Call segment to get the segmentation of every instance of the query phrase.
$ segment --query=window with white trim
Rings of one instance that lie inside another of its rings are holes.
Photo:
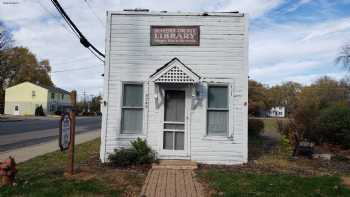
[[[123,99],[122,106],[121,129],[121,133],[124,134],[135,134],[142,133],[143,115],[143,86],[142,84],[126,83],[124,84],[123,85]]]
[[[226,86],[219,86],[211,85],[213,86],[208,86],[208,98],[207,119],[207,134],[211,136],[226,136],[228,133],[228,116],[229,112],[228,101],[228,87]]]

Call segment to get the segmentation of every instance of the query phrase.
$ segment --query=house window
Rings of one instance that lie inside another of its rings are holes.
[[[229,113],[228,104],[228,90],[227,86],[209,86],[208,89],[208,99],[207,120],[207,134],[210,135],[218,135],[222,136],[227,135],[228,131],[228,111]]]
[[[55,97],[55,93],[51,93],[51,99],[54,99]]]
[[[50,107],[50,111],[53,112],[56,110],[56,106],[53,104],[51,104]]]
[[[142,132],[143,112],[143,85],[141,84],[124,84],[123,87],[123,101],[121,123],[121,133],[131,134],[140,133]]]
[[[61,94],[61,99],[64,100],[64,94]]]
[[[35,97],[36,96],[36,92],[34,91],[32,91],[32,97]]]

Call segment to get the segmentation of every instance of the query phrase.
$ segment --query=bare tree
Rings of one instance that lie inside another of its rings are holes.
[[[335,59],[336,63],[337,64],[341,63],[344,68],[350,72],[350,44],[347,44],[343,46],[340,53],[339,52],[339,56]]]
[[[2,30],[1,27],[1,23],[0,25],[0,51],[2,51],[6,49],[11,47],[13,42],[11,34],[7,31],[6,30]]]

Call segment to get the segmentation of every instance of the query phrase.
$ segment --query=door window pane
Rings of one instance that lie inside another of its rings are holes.
[[[184,150],[184,133],[182,132],[175,132],[175,150]]]
[[[166,92],[165,111],[165,121],[184,122],[185,110],[185,92],[183,91],[168,91]]]
[[[124,87],[124,91],[123,106],[132,107],[138,107],[142,106],[143,100],[143,88],[141,84],[125,84]]]
[[[164,137],[163,142],[164,142],[163,147],[164,149],[171,150],[173,149],[173,139],[174,135],[173,137],[174,133],[173,132],[169,132],[165,131],[164,133]]]

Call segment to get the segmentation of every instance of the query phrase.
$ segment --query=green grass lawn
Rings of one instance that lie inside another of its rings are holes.
[[[273,118],[266,118],[262,119],[264,123],[264,131],[267,132],[277,132],[277,119]]]
[[[9,196],[47,197],[86,196],[120,196],[126,192],[127,186],[131,186],[139,190],[142,185],[145,175],[138,172],[127,172],[110,169],[106,167],[84,167],[89,170],[83,170],[75,176],[68,178],[64,177],[64,172],[67,165],[67,154],[59,151],[37,157],[33,159],[23,163],[18,166],[18,174],[16,180],[16,186],[0,188],[0,197]],[[98,156],[100,138],[95,140],[76,146],[76,163],[83,163],[89,160],[92,155]]]
[[[350,196],[350,190],[343,186],[339,177],[333,176],[315,176],[305,177],[282,174],[264,174],[224,170],[211,169],[207,170],[199,170],[199,178],[209,184],[209,187],[214,189],[217,196],[270,196],[287,197],[322,196],[333,197],[340,196]]]

